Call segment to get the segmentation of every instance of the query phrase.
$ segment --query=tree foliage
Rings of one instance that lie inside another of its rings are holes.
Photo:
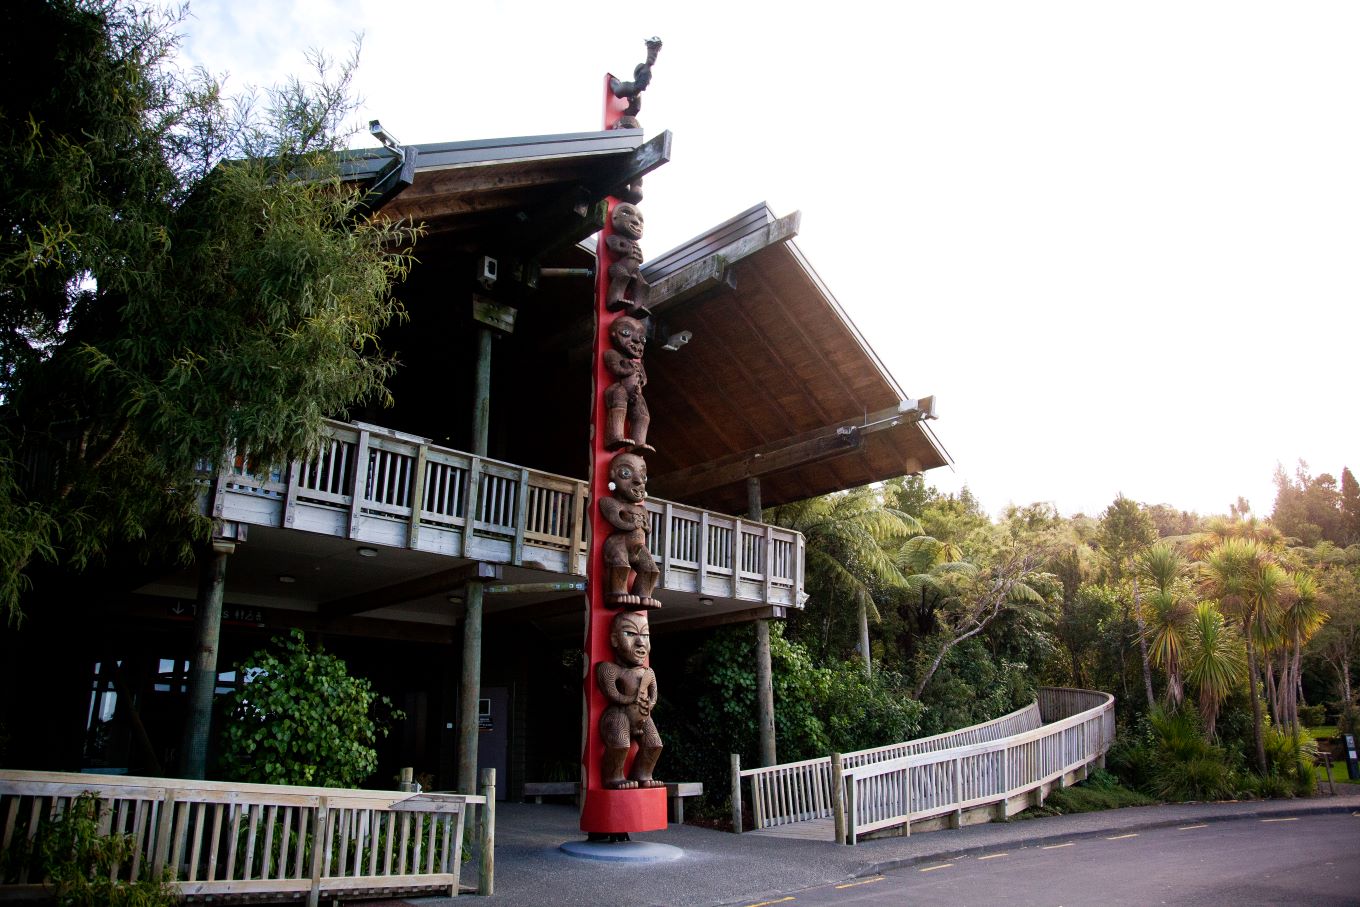
[[[392,709],[390,700],[375,693],[369,680],[350,676],[344,661],[318,647],[308,646],[300,630],[294,630],[289,638],[274,638],[272,650],[260,650],[236,668],[247,681],[227,702],[230,720],[221,724],[219,768],[225,779],[245,782],[355,788],[377,769],[376,742],[388,733],[389,720],[405,717]]]
[[[188,543],[208,530],[196,499],[195,466],[216,464],[233,448],[245,454],[244,466],[280,461],[316,446],[324,417],[341,415],[355,401],[380,399],[393,363],[377,353],[376,332],[403,313],[390,292],[409,264],[410,231],[364,217],[361,194],[341,180],[338,162],[355,58],[339,66],[314,54],[316,78],[229,103],[206,73],[182,74],[171,65],[180,17],[127,0],[23,0],[0,11],[0,142],[7,164],[0,172],[0,607],[16,617],[29,566],[38,561],[81,566],[123,541],[186,555]]]

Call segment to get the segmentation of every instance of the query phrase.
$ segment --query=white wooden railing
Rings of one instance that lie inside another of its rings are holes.
[[[1035,703],[990,722],[926,738],[851,753],[762,768],[740,770],[739,758],[733,754],[733,830],[741,830],[741,781],[748,778],[754,823],[756,829],[839,816],[843,826],[836,838],[853,843],[857,836],[892,826],[910,827],[910,822],[1005,801],[1050,782],[1102,756],[1114,735],[1113,697],[1101,692],[1041,687]]]
[[[739,769],[739,758],[734,755],[738,767],[735,780],[749,779],[749,783],[755,828],[760,829],[833,816],[832,771],[833,757],[829,756],[768,767]],[[937,735],[839,755],[842,767],[855,767],[898,757],[939,750],[994,739],[1037,727],[1042,723],[1038,703],[1034,703],[985,723]]]
[[[214,517],[251,524],[304,530],[366,542],[583,576],[586,568],[589,501],[586,482],[428,444],[424,439],[370,425],[327,422],[324,446],[313,458],[283,467],[264,467],[241,456],[230,458],[224,469],[201,463],[202,472],[215,478]],[[651,515],[650,547],[662,572],[660,589],[801,608],[803,598],[804,538],[796,531],[651,498],[645,504]]]
[[[319,900],[372,894],[426,892],[457,895],[468,821],[481,833],[478,891],[491,893],[494,843],[494,785],[480,795],[426,794],[46,772],[0,771],[0,900],[43,894],[43,883],[33,849],[45,826],[63,814],[86,791],[96,799],[98,832],[132,836],[132,859],[113,868],[113,878],[125,881],[164,877],[187,899],[294,899],[316,906]]]

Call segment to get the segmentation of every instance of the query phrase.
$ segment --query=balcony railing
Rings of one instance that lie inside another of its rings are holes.
[[[586,574],[589,496],[586,482],[432,445],[420,438],[369,425],[329,422],[324,445],[314,458],[264,470],[237,456],[218,475],[213,515],[225,520],[308,531],[370,543],[576,575]],[[653,522],[649,545],[662,571],[660,589],[799,608],[803,599],[804,538],[799,532],[652,498],[645,503]]]

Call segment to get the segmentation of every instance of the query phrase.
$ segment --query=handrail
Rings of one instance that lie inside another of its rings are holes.
[[[466,820],[479,820],[483,830],[494,827],[494,800],[483,795],[433,794],[234,783],[128,776],[0,770],[0,896],[41,893],[42,883],[32,849],[43,827],[70,809],[73,802],[88,791],[96,800],[99,833],[131,835],[134,846],[131,861],[114,869],[115,878],[128,881],[165,876],[181,896],[220,899],[295,896],[314,906],[323,897],[383,892],[458,892]],[[489,894],[494,843],[484,837],[478,888]]]
[[[585,575],[590,494],[586,482],[430,444],[426,439],[367,424],[326,421],[324,443],[314,456],[285,466],[261,467],[246,456],[232,454],[222,469],[200,463],[200,472],[212,475],[216,486],[213,517],[252,524],[301,529],[372,543],[398,546],[496,563],[527,564],[561,573]],[[662,571],[660,589],[802,607],[805,541],[799,532],[664,500],[648,499],[644,505],[651,515],[650,549]]]
[[[1103,692],[1048,688],[1040,690],[1040,709],[1047,703],[1049,714],[1063,705],[1087,705],[1082,711],[1055,720],[1036,729],[992,741],[956,747],[948,750],[915,754],[845,769],[840,779],[845,804],[845,831],[848,843],[855,843],[859,835],[901,825],[909,835],[911,822],[943,815],[959,815],[966,809],[1003,803],[1063,777],[1078,768],[1101,758],[1114,738],[1114,696]]]
[[[1065,716],[1108,706],[1109,727],[1100,753],[1113,736],[1113,698],[1100,692],[1044,687],[1038,690],[1035,702],[988,722],[927,737],[839,755],[841,777],[873,777],[875,769],[890,764],[896,770],[989,752],[1009,741],[1020,743],[1063,732],[1079,721]],[[835,814],[836,773],[831,756],[766,767],[741,769],[738,756],[733,755],[734,829],[740,831],[740,791],[742,779],[749,779],[754,826],[759,829],[830,817]],[[1054,724],[1044,726],[1043,721],[1058,718]]]
[[[828,756],[767,767],[739,769],[737,779],[750,778],[755,826],[759,829],[832,816],[833,809],[831,774],[832,758]],[[1041,722],[1039,706],[1036,702],[984,723],[913,740],[842,754],[842,766],[849,767],[870,764],[904,755],[945,749],[962,744],[993,739],[1039,726]]]

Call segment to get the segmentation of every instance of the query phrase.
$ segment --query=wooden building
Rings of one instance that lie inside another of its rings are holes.
[[[400,292],[410,320],[387,331],[383,346],[399,358],[392,408],[362,411],[329,426],[329,442],[314,460],[264,467],[241,457],[205,474],[226,560],[219,691],[239,683],[231,665],[289,627],[316,633],[408,715],[383,747],[380,778],[408,764],[442,788],[454,786],[459,721],[479,721],[480,763],[499,766],[502,792],[515,796],[525,781],[572,774],[579,751],[580,663],[584,574],[594,256],[585,241],[601,227],[605,195],[669,159],[669,133],[647,141],[638,129],[375,149],[349,156],[347,177],[371,188],[377,211],[426,224],[416,266]],[[890,376],[797,247],[798,214],[778,217],[759,203],[644,265],[653,290],[647,400],[658,417],[651,436],[651,548],[663,572],[652,622],[659,652],[675,633],[723,624],[783,618],[804,604],[802,536],[752,519],[754,500],[766,507],[946,464],[919,405]],[[0,634],[10,767],[171,772],[177,757],[199,572],[154,566],[119,569],[86,578],[65,602],[44,602],[24,631]],[[457,714],[468,644],[482,650],[478,716]],[[482,618],[469,617],[469,583],[478,585]]]

